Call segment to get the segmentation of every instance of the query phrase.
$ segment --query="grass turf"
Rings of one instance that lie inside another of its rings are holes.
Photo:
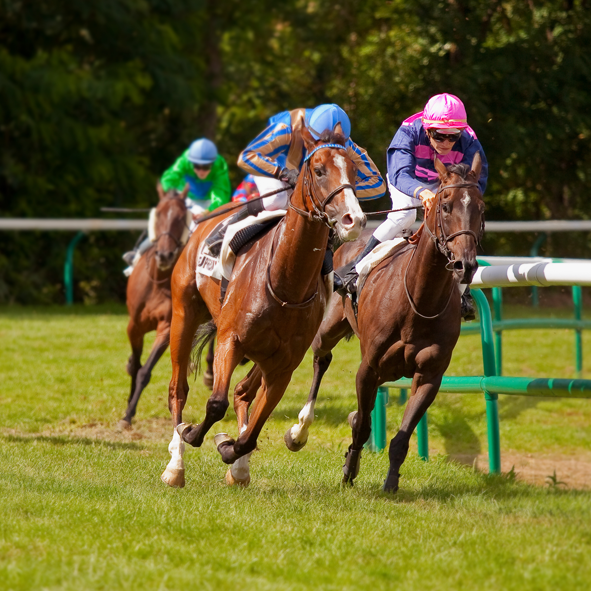
[[[226,488],[223,478],[225,470],[209,436],[201,450],[187,450],[187,487],[182,490],[169,489],[158,480],[169,458],[166,448],[171,434],[166,398],[170,369],[168,354],[161,360],[139,405],[135,431],[118,435],[112,427],[122,415],[129,386],[124,367],[128,352],[123,308],[74,308],[70,310],[3,308],[0,317],[2,394],[0,398],[0,589],[176,589],[193,584],[205,589],[387,589],[400,585],[408,589],[565,589],[590,588],[591,492],[521,484],[510,475],[492,477],[438,455],[425,464],[412,451],[402,470],[401,491],[393,496],[380,492],[388,463],[387,454],[363,453],[361,471],[353,490],[339,487],[343,457],[351,435],[345,417],[355,406],[354,376],[359,360],[357,342],[341,343],[324,381],[308,446],[296,455],[286,450],[281,439],[304,403],[311,377],[311,355],[307,357],[262,434],[251,463],[252,483],[248,490]],[[540,450],[573,455],[590,453],[591,406],[589,402],[500,397],[502,449],[532,454]],[[440,395],[430,411],[431,452],[476,454],[486,450],[484,403],[480,395]],[[572,333],[567,331],[514,331],[504,336],[506,374],[560,377],[572,377]],[[481,374],[478,336],[461,338],[449,374]],[[199,421],[208,394],[199,380],[192,384],[185,420]],[[388,408],[388,435],[393,436],[403,412],[394,402]],[[232,411],[212,432],[237,430]],[[591,359],[585,360],[585,377],[590,377]]]

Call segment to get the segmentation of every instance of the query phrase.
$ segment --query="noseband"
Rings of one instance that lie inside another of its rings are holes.
[[[332,230],[334,224],[324,210],[327,204],[340,192],[349,188],[356,194],[356,190],[354,186],[350,184],[343,184],[339,186],[332,191],[322,200],[317,197],[318,186],[310,168],[310,158],[319,150],[327,148],[333,148],[343,150],[347,148],[339,144],[330,143],[318,146],[307,155],[304,161],[304,167],[303,171],[304,177],[304,187],[306,192],[304,196],[304,203],[306,203],[305,195],[309,196],[313,208],[303,210],[293,205],[290,196],[289,207],[304,217],[306,217],[311,221],[321,221]]]

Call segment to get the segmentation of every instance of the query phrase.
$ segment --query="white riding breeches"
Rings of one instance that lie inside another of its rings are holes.
[[[273,177],[259,176],[254,176],[254,180],[257,186],[259,194],[261,196],[267,193],[283,188],[287,189],[286,190],[271,196],[262,199],[263,208],[267,211],[273,211],[281,209],[287,209],[289,198],[293,192],[293,190],[290,185]]]
[[[374,231],[373,236],[381,242],[393,239],[402,235],[402,231],[411,227],[417,217],[416,210],[408,210],[406,211],[392,212],[388,214],[387,219]],[[401,192],[388,182],[389,189],[392,203],[392,209],[421,205],[422,201],[420,199],[411,197]]]

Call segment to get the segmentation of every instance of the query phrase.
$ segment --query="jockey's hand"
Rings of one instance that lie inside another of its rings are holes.
[[[285,166],[281,171],[278,178],[282,181],[287,183],[293,188],[296,186],[299,173],[300,172],[294,169],[289,169]]]
[[[424,217],[426,218],[437,196],[430,190],[426,189],[421,192],[420,197],[423,203],[425,209],[425,213]]]

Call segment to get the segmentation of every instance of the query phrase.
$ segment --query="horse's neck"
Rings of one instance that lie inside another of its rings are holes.
[[[452,273],[446,267],[448,262],[446,257],[441,254],[429,232],[425,229],[418,243],[411,262],[407,271],[407,286],[414,302],[420,310],[426,309],[425,313],[429,313],[429,308],[440,309],[443,304],[447,303],[454,280]]]
[[[302,302],[312,296],[316,290],[326,249],[329,231],[326,225],[318,221],[312,221],[289,208],[284,221],[278,229],[278,235],[275,240],[275,249],[270,266],[269,274],[271,286],[276,294],[287,301],[294,303]]]

